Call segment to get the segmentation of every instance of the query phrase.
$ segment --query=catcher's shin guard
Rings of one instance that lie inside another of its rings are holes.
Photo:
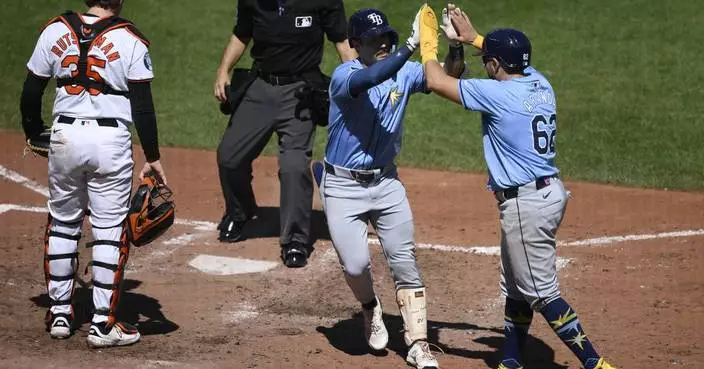
[[[123,222],[117,226],[108,228],[100,228],[93,226],[92,231],[94,240],[87,245],[93,248],[93,257],[91,262],[93,275],[93,304],[95,309],[92,322],[97,323],[107,322],[108,328],[116,323],[116,312],[119,301],[121,283],[124,276],[124,270],[129,254],[129,245],[126,222]]]
[[[425,287],[419,287],[421,288],[401,289],[397,290],[397,302],[404,325],[404,339],[406,344],[410,347],[415,341],[422,340],[427,340],[427,317]]]
[[[73,223],[66,223],[55,220],[49,214],[47,222],[44,240],[44,271],[50,305],[46,318],[47,325],[51,325],[56,317],[63,317],[69,324],[73,319],[72,299],[74,287],[75,274],[78,268],[78,242],[81,236],[81,221]]]

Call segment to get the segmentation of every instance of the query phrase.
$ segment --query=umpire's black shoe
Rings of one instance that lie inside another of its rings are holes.
[[[284,265],[290,268],[298,268],[303,267],[307,265],[308,253],[308,248],[304,244],[297,242],[293,242],[282,246],[282,258]]]
[[[219,233],[218,240],[222,242],[232,243],[244,240],[245,238],[242,232],[243,227],[246,222],[238,221],[230,221],[222,224],[218,227]]]

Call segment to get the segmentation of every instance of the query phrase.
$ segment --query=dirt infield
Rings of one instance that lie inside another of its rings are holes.
[[[372,245],[375,283],[382,300],[391,337],[388,352],[372,355],[365,346],[359,309],[342,277],[316,197],[314,220],[315,250],[306,269],[290,270],[281,265],[278,258],[278,187],[276,158],[260,158],[255,164],[255,189],[261,213],[246,230],[247,242],[220,245],[214,228],[223,210],[213,152],[164,148],[163,161],[176,197],[178,223],[155,244],[131,250],[120,313],[121,319],[138,324],[144,338],[135,346],[97,351],[86,348],[87,324],[66,341],[54,341],[44,332],[43,318],[48,304],[41,265],[47,177],[45,160],[22,155],[22,136],[0,131],[0,238],[0,368],[93,368],[105,365],[118,368],[405,368],[401,324],[394,301],[393,284],[378,246]],[[704,194],[624,188],[567,181],[573,196],[559,235],[561,264],[560,280],[564,296],[576,308],[591,340],[619,369],[672,368],[700,368],[704,359],[704,280],[700,274],[704,264]],[[498,287],[498,259],[492,246],[498,244],[498,215],[493,197],[484,189],[484,175],[403,169],[399,171],[408,191],[415,218],[419,262],[429,293],[430,340],[445,352],[437,354],[442,368],[496,368],[502,341],[503,309]],[[527,369],[579,368],[578,362],[537,315],[525,355]],[[206,274],[188,264],[202,254],[279,262],[278,266],[266,272],[234,275]],[[76,293],[77,315],[85,317],[90,304],[90,292],[82,287]],[[91,279],[82,272],[91,254],[81,247],[81,278]]]

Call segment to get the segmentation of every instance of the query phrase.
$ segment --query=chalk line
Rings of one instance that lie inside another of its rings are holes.
[[[704,229],[687,230],[645,234],[638,234],[611,236],[606,236],[582,240],[568,241],[558,241],[557,246],[597,246],[632,241],[671,238],[700,236],[704,235]],[[500,255],[500,250],[499,246],[476,246],[444,245],[423,243],[419,243],[415,246],[420,249],[428,249],[445,252],[457,252],[484,255]],[[49,193],[48,188],[18,173],[0,165],[0,176],[16,183],[28,189],[48,197]],[[205,231],[215,230],[218,225],[214,222],[184,219],[177,218],[174,223],[182,225],[193,226],[196,230]],[[13,204],[0,204],[0,213],[12,210],[35,212],[47,212],[46,208],[32,207]],[[379,244],[378,239],[373,238],[369,238],[369,242],[373,244]]]

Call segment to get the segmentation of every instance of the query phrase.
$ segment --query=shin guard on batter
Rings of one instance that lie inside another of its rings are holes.
[[[51,336],[57,338],[64,338],[69,336],[73,317],[72,299],[74,288],[75,273],[78,268],[78,242],[81,236],[81,221],[73,223],[65,223],[54,219],[49,214],[45,235],[44,270],[50,304],[50,308],[46,317],[46,322]]]
[[[116,311],[119,301],[121,284],[124,274],[124,270],[129,254],[129,244],[125,222],[117,226],[108,228],[101,228],[93,227],[92,231],[94,240],[88,246],[93,248],[92,268],[93,278],[93,302],[95,310],[92,320],[93,323],[99,323],[106,322],[108,327],[116,324]]]
[[[427,340],[427,317],[425,287],[420,288],[402,289],[397,290],[397,302],[404,325],[404,338],[406,345],[411,346],[418,340]]]

